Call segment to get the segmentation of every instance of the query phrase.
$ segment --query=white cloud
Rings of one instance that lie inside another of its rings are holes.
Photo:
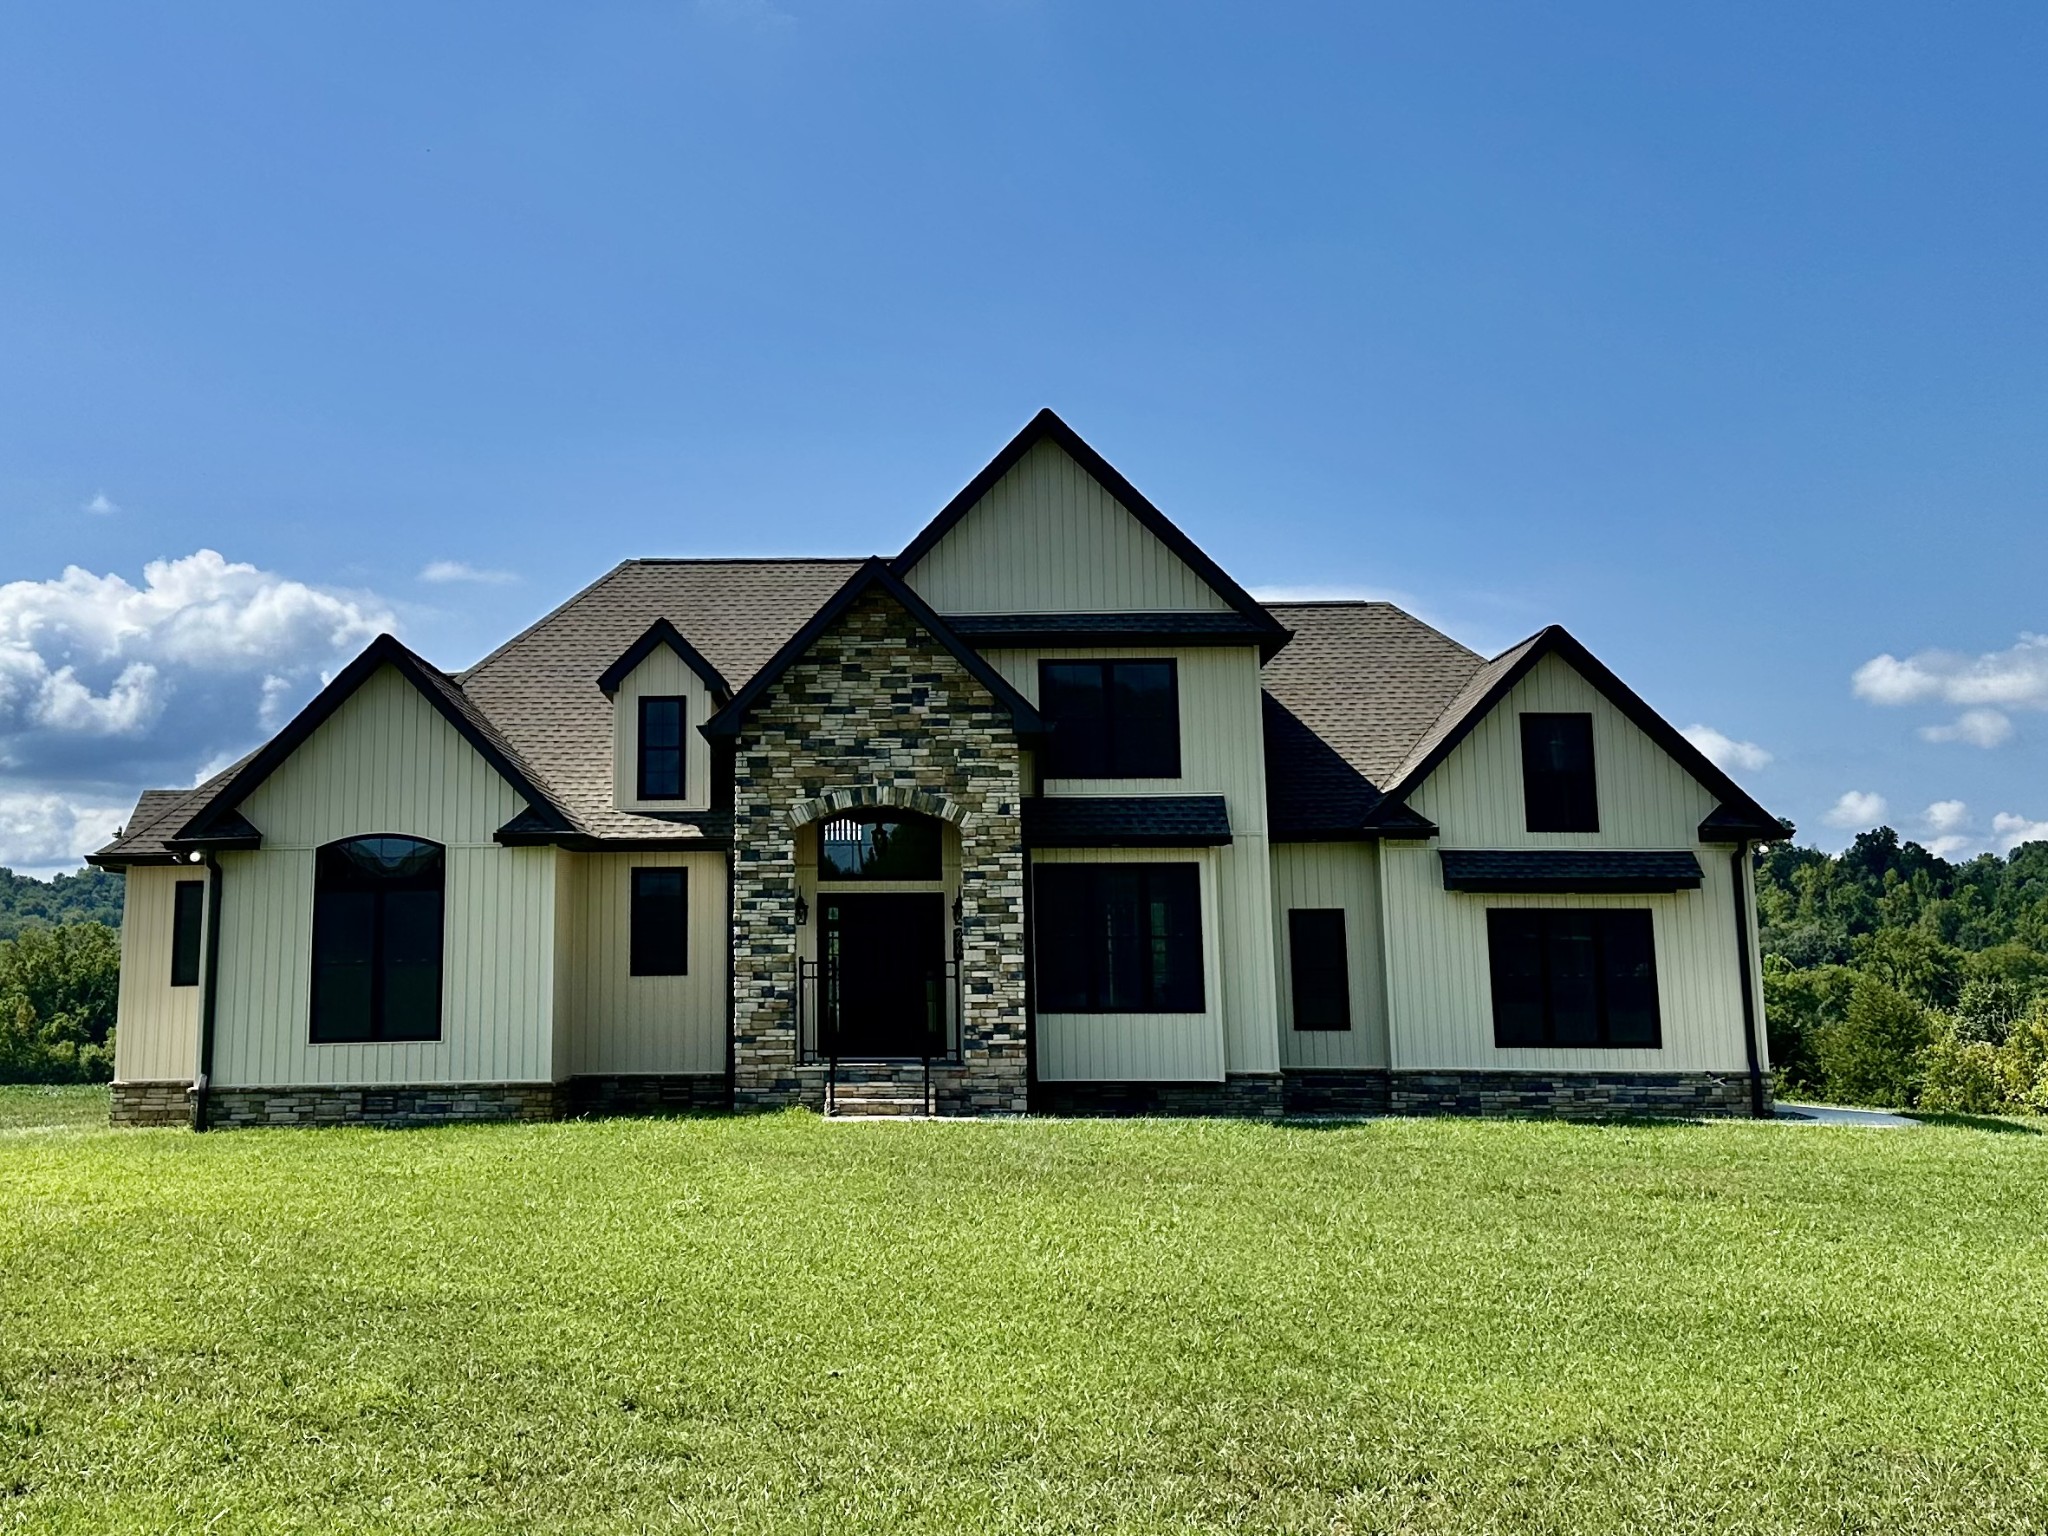
[[[1959,800],[1942,800],[1930,804],[1923,813],[1923,818],[1929,828],[1936,833],[1953,833],[1968,824],[1968,808],[1966,802]]]
[[[1922,738],[1931,742],[1961,741],[1985,749],[1995,748],[2010,738],[2014,729],[2009,718],[1998,710],[1986,708],[1965,710],[1951,724],[1922,727],[1919,732]]]
[[[2009,854],[2020,845],[2031,842],[2048,841],[2048,820],[2031,820],[2015,813],[2001,812],[1993,817],[1994,842],[2000,853]]]
[[[1888,802],[1878,793],[1852,790],[1843,793],[1823,818],[1829,826],[1843,829],[1864,830],[1877,825],[1885,814]]]
[[[1917,653],[1902,660],[1886,653],[1858,667],[1851,682],[1856,695],[1881,706],[1936,702],[1965,707],[2025,708],[2048,709],[2048,636],[2024,633],[2017,644],[2005,650],[1971,657],[1938,649]]]
[[[460,561],[438,560],[429,563],[420,571],[418,579],[430,583],[442,584],[455,583],[500,584],[515,582],[520,578],[514,573],[501,570],[477,568]]]
[[[108,497],[104,491],[99,491],[91,499],[83,504],[81,510],[96,515],[108,515],[117,513],[121,510],[120,506]]]
[[[78,802],[55,792],[0,793],[0,864],[17,870],[40,872],[77,868],[85,854],[109,842],[126,813],[128,807]]]
[[[231,759],[283,721],[336,665],[397,622],[388,607],[373,597],[325,590],[204,550],[146,565],[140,583],[71,566],[55,579],[0,583],[0,799],[16,809],[0,819],[0,863],[33,868],[77,852],[60,834],[65,826],[87,825],[86,848],[104,841],[106,805],[125,814],[139,788],[183,782],[195,763],[225,752]]]
[[[1681,734],[1713,762],[1725,770],[1759,771],[1772,763],[1774,754],[1754,742],[1736,740],[1706,724],[1695,724],[1684,729]]]

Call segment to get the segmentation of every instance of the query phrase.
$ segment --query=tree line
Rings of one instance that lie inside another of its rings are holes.
[[[1862,834],[1838,857],[1810,848],[1777,846],[1759,856],[1757,899],[1770,1053],[1780,1095],[1963,1113],[2048,1112],[2048,842],[2026,843],[2004,858],[1989,854],[1953,864],[1885,827]]]

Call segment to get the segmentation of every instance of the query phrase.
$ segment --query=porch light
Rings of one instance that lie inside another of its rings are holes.
[[[807,924],[809,913],[808,903],[800,893],[795,899],[794,916],[795,924],[800,927]]]

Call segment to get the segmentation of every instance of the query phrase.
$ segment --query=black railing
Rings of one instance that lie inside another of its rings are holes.
[[[839,967],[831,960],[798,960],[795,1017],[798,1062],[809,1065],[826,1064],[826,1112],[834,1110],[841,1064],[918,1061],[922,1067],[926,1112],[932,1112],[931,1064],[957,1060],[964,1002],[959,961],[948,961],[926,973],[922,1006],[911,1018],[874,1020],[850,1028],[842,1018],[844,1000]]]

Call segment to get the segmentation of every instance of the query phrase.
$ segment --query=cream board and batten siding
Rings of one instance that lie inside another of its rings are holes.
[[[614,700],[614,805],[621,811],[705,810],[710,806],[711,774],[711,747],[698,729],[713,712],[709,690],[700,676],[670,648],[658,645],[622,682]],[[680,696],[685,699],[682,737],[684,745],[684,795],[682,799],[641,800],[638,796],[639,699],[646,696]]]
[[[551,848],[503,848],[492,833],[525,807],[521,799],[417,691],[390,667],[368,680],[242,803],[242,812],[265,836],[261,851],[224,854],[214,1083],[221,1087],[548,1082],[556,1076],[553,1019],[558,854]],[[447,847],[441,1040],[437,1041],[312,1045],[308,1038],[315,851],[333,840],[380,833],[419,836]]]
[[[718,1074],[726,1069],[728,925],[725,858],[721,852],[567,855],[561,900],[568,904],[561,926],[568,935],[561,989],[563,1015],[557,1032],[567,1043],[567,1072],[587,1074]],[[632,869],[650,867],[685,869],[687,893],[687,974],[679,976],[633,976],[630,971]]]
[[[1278,994],[1281,1064],[1287,1068],[1381,1068],[1389,1066],[1380,902],[1379,847],[1369,842],[1276,843],[1272,850],[1275,960]],[[1288,934],[1290,909],[1334,909],[1345,913],[1346,957],[1352,1021],[1349,1031],[1293,1029],[1293,986]]]
[[[1137,1081],[1190,1082],[1223,1080],[1226,1072],[1225,1011],[1221,972],[1228,963],[1212,940],[1219,930],[1215,850],[1155,849],[1041,849],[1032,854],[1034,867],[1063,863],[1194,863],[1200,867],[1200,884],[1205,1012],[1198,1013],[1116,1014],[1067,1014],[1039,1012],[1034,1019],[1037,1075],[1043,1081]]]
[[[1040,440],[908,572],[906,582],[941,614],[1228,610],[1227,603],[1054,442]]]
[[[176,884],[184,880],[204,883],[209,876],[203,867],[134,866],[125,874],[121,936],[121,965],[116,1024],[116,1080],[125,1083],[191,1081],[196,1069],[197,1042],[204,986],[171,986],[171,968]]]
[[[1176,662],[1182,774],[1173,779],[1046,779],[1039,788],[1044,795],[1223,795],[1233,842],[1214,850],[1203,880],[1215,886],[1214,911],[1204,919],[1205,954],[1220,954],[1223,1036],[1229,1073],[1270,1073],[1280,1069],[1274,963],[1274,914],[1266,815],[1265,768],[1257,649],[1247,646],[1169,648],[1134,646],[987,651],[989,662],[1032,703],[1038,703],[1039,661],[1074,659],[1171,659]],[[1138,1076],[1158,1081],[1178,1057]],[[1072,851],[1085,863],[1090,850]]]
[[[1734,920],[1729,849],[1697,843],[1697,825],[1718,803],[1709,792],[1561,658],[1544,658],[1471,732],[1408,801],[1441,829],[1436,844],[1387,841],[1380,848],[1381,898],[1385,920],[1391,1065],[1396,1069],[1745,1073],[1746,1053]],[[1649,910],[1652,916],[1663,1044],[1662,1049],[1496,1048],[1493,1039],[1486,910],[1492,907]],[[1706,876],[1701,889],[1664,895],[1501,895],[1446,892],[1437,849],[1522,849],[1691,850]],[[1531,833],[1525,825],[1518,716],[1524,712],[1577,712],[1591,714],[1600,826],[1598,833]]]

